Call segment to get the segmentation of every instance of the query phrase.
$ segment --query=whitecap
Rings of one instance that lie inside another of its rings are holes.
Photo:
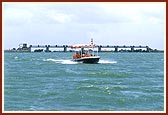
[[[13,58],[17,60],[19,58],[16,56]]]

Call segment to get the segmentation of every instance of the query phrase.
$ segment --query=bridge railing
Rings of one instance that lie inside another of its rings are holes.
[[[128,48],[130,48],[132,52],[133,50],[134,52],[134,48],[138,48],[143,49],[141,48],[146,48],[146,51],[150,51],[151,47],[150,49],[149,46],[144,46],[138,45],[140,46],[133,46],[135,45],[131,46],[122,45],[124,46],[119,45],[121,46],[117,45],[97,45],[94,47],[98,48],[98,51],[101,52],[102,50],[100,49],[105,48],[114,48],[115,50],[113,51],[118,52],[119,47],[120,48],[125,48],[123,49]],[[31,51],[31,48],[46,48],[46,51],[49,51],[49,48],[64,48],[64,52],[68,51],[67,50],[67,48],[71,48],[71,46],[69,45],[30,45],[29,48]]]

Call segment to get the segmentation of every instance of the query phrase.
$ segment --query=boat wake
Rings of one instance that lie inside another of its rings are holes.
[[[47,59],[43,59],[43,61],[52,62],[63,64],[77,64],[81,62],[75,62],[71,60],[61,59],[54,59],[51,58]],[[102,60],[101,60],[97,63],[100,64],[113,64],[118,63],[116,61]]]
[[[61,60],[57,59],[43,59],[43,61],[52,62],[63,64],[76,64],[78,63],[70,60],[66,60],[60,59]]]
[[[97,63],[103,64],[116,64],[118,62],[114,61],[104,60],[99,60],[100,61]]]

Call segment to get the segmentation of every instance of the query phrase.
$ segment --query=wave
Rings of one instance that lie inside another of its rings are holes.
[[[47,59],[43,59],[43,61],[53,62],[57,63],[66,64],[77,64],[80,62],[75,62],[71,60],[58,59],[54,59],[51,58]],[[102,60],[101,60],[97,63],[102,64],[113,64],[118,63],[116,61]]]
[[[13,58],[16,60],[19,58],[16,56]]]

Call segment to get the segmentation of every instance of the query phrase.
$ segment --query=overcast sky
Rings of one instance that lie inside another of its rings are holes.
[[[46,45],[69,45],[86,43],[90,43],[90,39],[93,38],[95,44],[108,45],[147,45],[154,49],[164,49],[165,25],[165,17],[166,11],[165,7],[166,3],[138,3],[133,3],[44,3],[23,3],[5,3],[3,9],[3,25],[4,49],[10,49],[14,47],[17,48],[20,43],[26,43],[29,45],[39,45],[37,44]]]

